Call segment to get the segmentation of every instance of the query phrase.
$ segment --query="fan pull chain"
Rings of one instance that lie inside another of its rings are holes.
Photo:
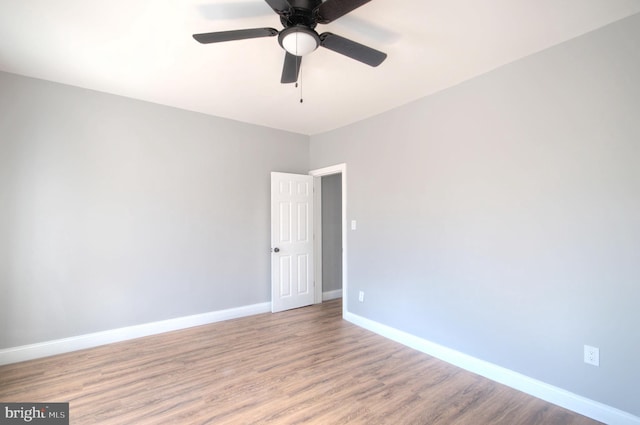
[[[300,71],[300,67],[301,59],[298,59],[298,57],[296,57],[296,74],[298,77],[297,82],[296,80],[295,86],[296,88],[300,87],[300,103],[303,103],[302,92],[302,83]],[[296,53],[298,53],[298,38],[296,35]],[[299,79],[300,83],[297,83]]]
[[[302,78],[300,73],[299,77],[300,83],[299,82],[300,94],[300,103],[303,103],[302,90]],[[298,83],[295,84],[298,85]]]
[[[300,103],[303,103],[302,90],[302,79],[301,75],[298,75],[298,81],[295,82],[295,88],[299,88],[300,90]],[[298,70],[297,73],[299,72]]]

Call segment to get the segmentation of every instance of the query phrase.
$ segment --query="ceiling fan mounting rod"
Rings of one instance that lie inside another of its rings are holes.
[[[289,3],[293,9],[299,9],[304,10],[313,11],[323,2],[320,0],[289,0]]]

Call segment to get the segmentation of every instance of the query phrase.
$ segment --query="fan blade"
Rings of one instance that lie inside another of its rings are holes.
[[[359,7],[367,3],[372,0],[326,0],[316,9],[317,13],[317,17],[316,22],[324,24],[329,23],[345,15]]]
[[[287,52],[286,51],[281,79],[281,83],[285,84],[288,83],[293,83],[297,81],[300,69],[301,61],[302,57],[293,55]]]
[[[387,57],[386,53],[382,52],[332,33],[327,32],[320,35],[321,46],[371,66],[375,67],[381,64]]]
[[[292,7],[290,3],[286,0],[265,0],[266,2],[277,14],[282,15],[288,15],[292,9]]]
[[[193,34],[193,38],[197,41],[203,44],[222,42],[246,39],[275,36],[278,34],[278,30],[271,28],[256,28],[252,29],[248,29],[227,31],[197,34]]]

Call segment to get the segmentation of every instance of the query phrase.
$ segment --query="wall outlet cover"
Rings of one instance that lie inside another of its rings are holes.
[[[584,362],[591,365],[595,366],[599,366],[599,348],[591,346],[585,345],[584,348]]]

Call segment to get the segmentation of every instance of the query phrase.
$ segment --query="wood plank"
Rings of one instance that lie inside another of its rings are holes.
[[[76,424],[269,424],[393,424],[522,425],[545,424],[591,425],[597,422],[460,369],[341,320],[341,299],[322,304],[275,314],[264,314],[182,330],[31,361],[0,367],[0,399],[4,402],[70,402],[71,423]]]

